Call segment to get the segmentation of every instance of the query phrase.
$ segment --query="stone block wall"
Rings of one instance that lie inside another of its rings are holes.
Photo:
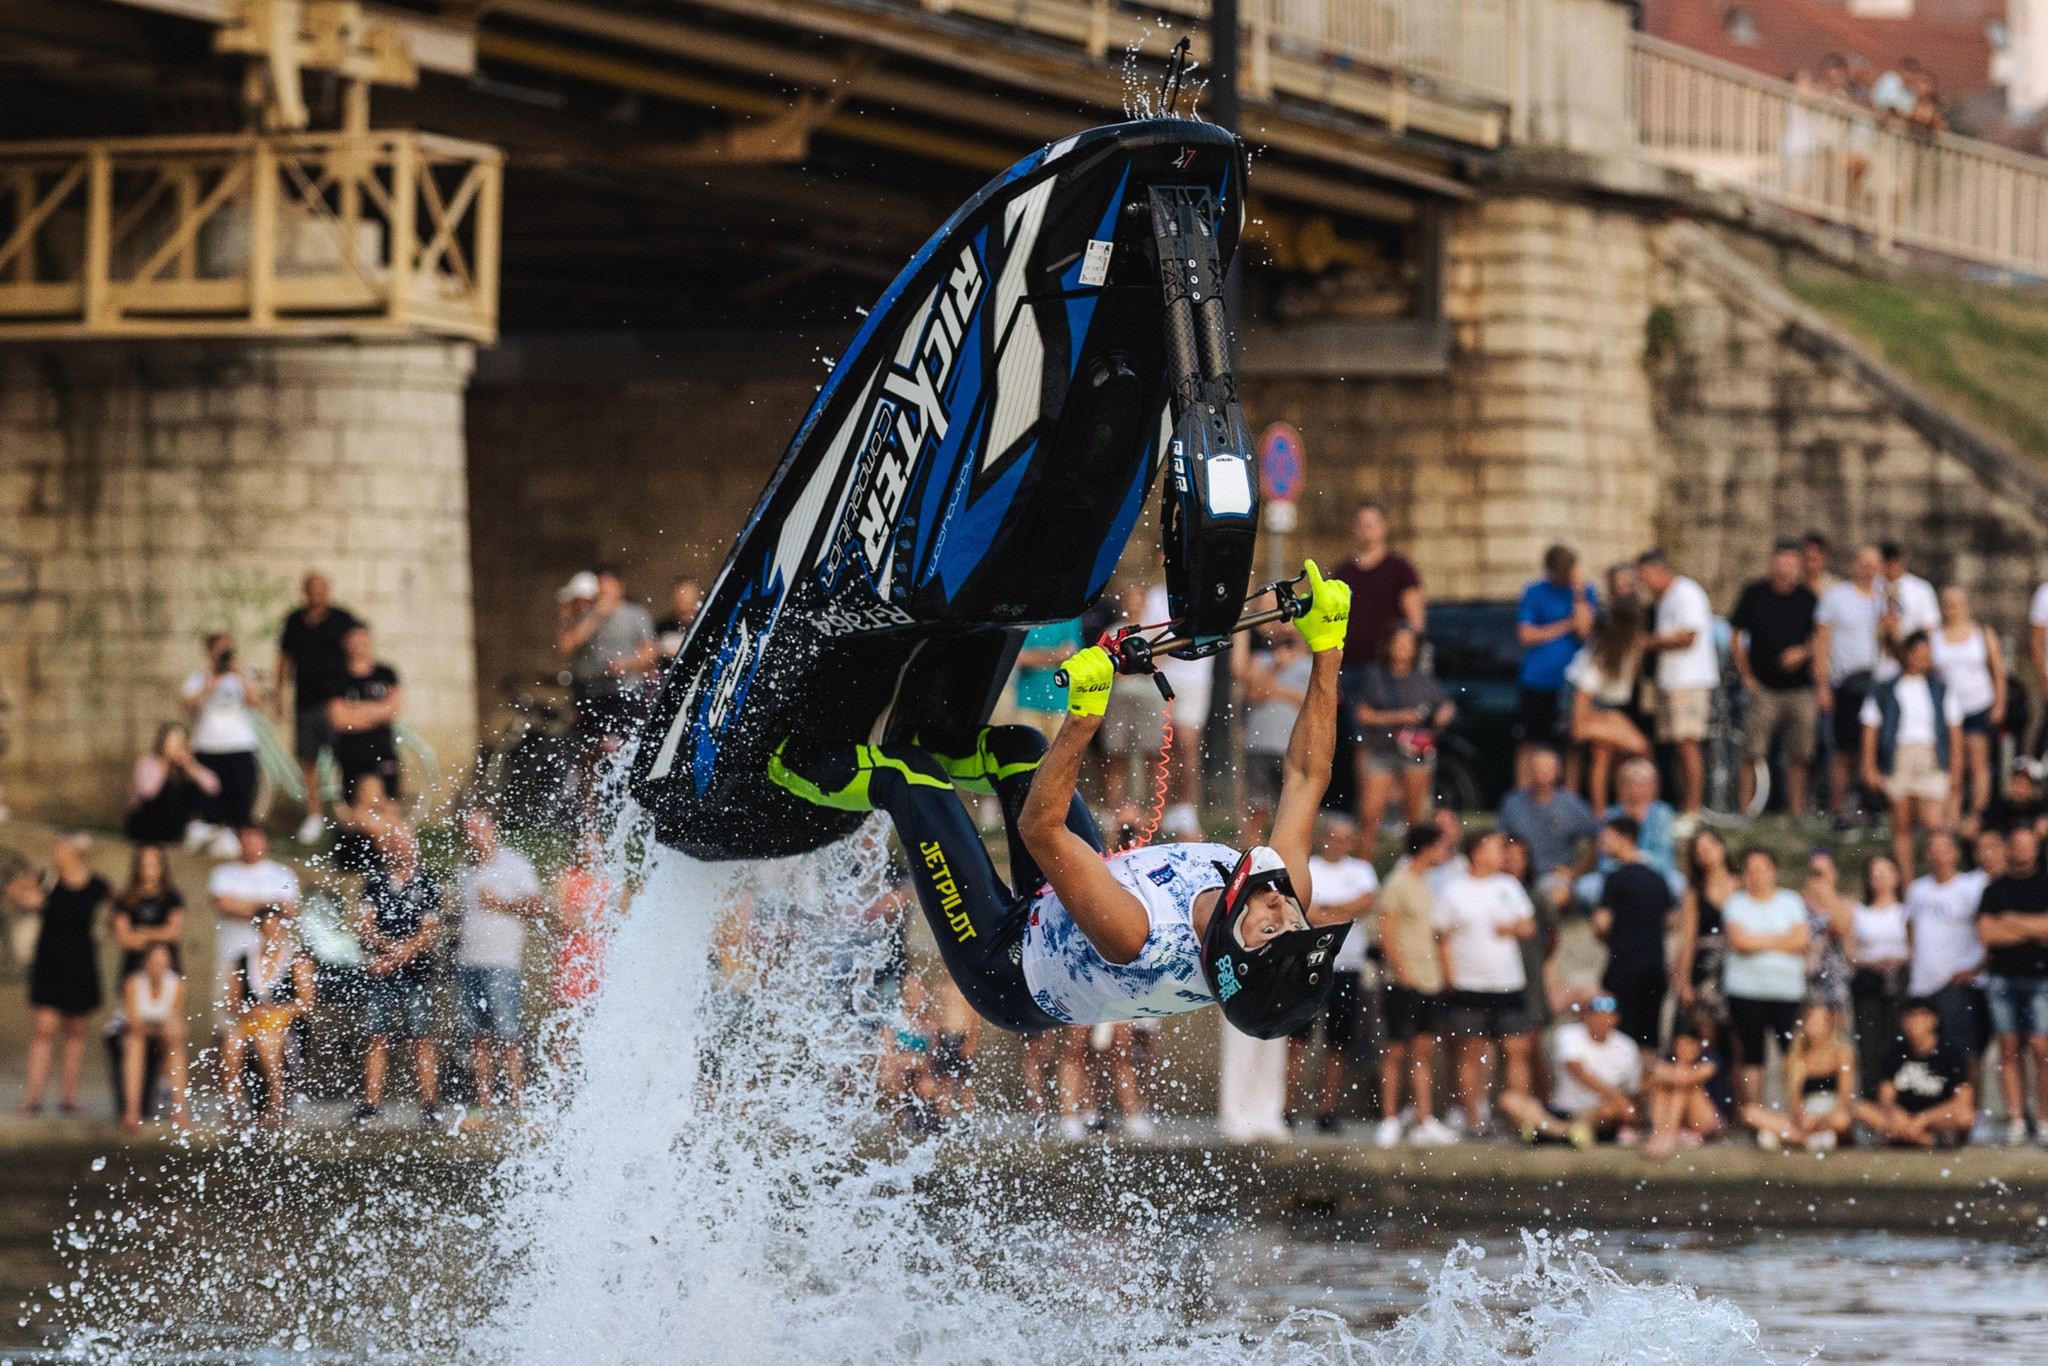
[[[339,601],[373,623],[381,653],[405,679],[408,720],[449,764],[466,764],[476,731],[463,405],[472,356],[468,344],[147,344],[0,348],[0,535],[34,571],[37,592],[18,614],[0,605],[0,671],[10,707],[0,780],[13,807],[57,820],[112,820],[119,811],[130,767],[163,721],[179,717],[178,686],[202,660],[201,637],[214,628],[235,632],[243,662],[273,677],[276,633],[308,569],[325,571]]]
[[[1727,611],[1743,582],[1759,574],[1771,537],[1819,528],[1835,542],[1840,569],[1857,543],[1897,540],[1915,570],[1937,584],[1961,583],[1972,591],[1978,617],[2021,639],[2031,590],[2048,575],[2048,477],[1996,441],[1963,425],[1701,226],[1679,223],[1658,228],[1652,236],[1654,302],[1669,311],[1669,340],[1650,361],[1658,436],[1659,532],[1679,560]]]
[[[1368,497],[1385,505],[1397,542],[1415,558],[1433,596],[1452,598],[1512,596],[1536,573],[1545,547],[1559,540],[1575,545],[1588,565],[1600,566],[1651,543],[1657,499],[1648,377],[1641,366],[1642,320],[1649,310],[1650,261],[1645,227],[1636,217],[1555,200],[1519,196],[1463,206],[1446,223],[1444,309],[1456,338],[1450,376],[1443,379],[1262,380],[1246,390],[1253,426],[1282,417],[1302,429],[1312,471],[1302,517],[1304,549],[1330,560],[1347,554],[1353,506]]]

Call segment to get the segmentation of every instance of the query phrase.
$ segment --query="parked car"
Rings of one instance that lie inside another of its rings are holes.
[[[1439,738],[1438,799],[1463,811],[1491,810],[1514,784],[1514,727],[1518,705],[1518,682],[1521,654],[1516,627],[1517,604],[1513,601],[1467,600],[1429,603],[1425,635],[1435,672],[1458,709],[1453,723]]]

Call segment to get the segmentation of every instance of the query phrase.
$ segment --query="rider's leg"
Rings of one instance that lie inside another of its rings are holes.
[[[908,857],[913,884],[946,966],[964,995],[984,1017],[1007,1029],[1037,1029],[1056,1023],[1032,1006],[1020,965],[1010,952],[1017,934],[1016,908],[942,764],[934,756],[911,745],[823,745],[801,749],[787,743],[770,762],[770,779],[808,801],[841,809],[885,811],[893,820]]]

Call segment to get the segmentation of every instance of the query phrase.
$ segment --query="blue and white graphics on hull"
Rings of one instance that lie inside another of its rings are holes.
[[[825,577],[827,587],[836,587],[846,551],[857,545],[867,566],[869,581],[879,596],[885,592],[895,531],[917,462],[926,454],[927,447],[946,438],[950,417],[948,392],[957,361],[969,339],[976,311],[986,293],[987,276],[973,244],[968,244],[928,306],[922,331],[905,333],[904,342],[883,372],[882,387],[863,445],[860,480],[847,512],[855,520],[850,535],[843,529],[835,538],[835,551]]]

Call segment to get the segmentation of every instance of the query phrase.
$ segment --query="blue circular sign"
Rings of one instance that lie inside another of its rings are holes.
[[[1274,422],[1262,433],[1259,443],[1263,492],[1266,497],[1280,502],[1292,502],[1299,496],[1305,473],[1305,450],[1301,434],[1288,422]]]

